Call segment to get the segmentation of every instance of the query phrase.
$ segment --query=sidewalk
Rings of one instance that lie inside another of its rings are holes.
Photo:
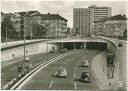
[[[19,41],[7,42],[7,46],[6,43],[1,43],[1,48],[3,48],[16,45],[23,44],[24,42],[24,40]],[[46,40],[48,39],[35,39],[33,40],[25,40],[25,43],[36,42],[37,41]]]

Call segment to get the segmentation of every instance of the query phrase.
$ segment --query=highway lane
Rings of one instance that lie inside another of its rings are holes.
[[[85,71],[91,72],[91,68],[90,67],[92,66],[87,67],[83,67],[81,66],[82,64],[82,60],[85,59],[89,60],[90,65],[91,63],[91,62],[94,56],[98,53],[99,53],[99,51],[89,50],[83,50],[85,51],[80,50],[82,51],[73,54],[69,56],[67,56],[56,61],[50,64],[46,67],[42,69],[31,78],[28,78],[30,79],[25,82],[27,83],[21,84],[23,85],[18,88],[18,89],[27,90],[47,90],[45,89],[52,90],[50,89],[55,90],[76,90],[74,89],[81,90],[85,89],[90,90],[94,89],[93,90],[99,89],[98,87],[96,78],[93,76],[93,72],[92,75],[92,79],[90,83],[82,82],[79,80],[82,72]],[[66,68],[68,72],[68,74],[67,78],[58,78],[53,75],[56,73],[60,66],[62,66]]]
[[[7,62],[5,62],[7,63],[3,65],[5,66],[2,66],[1,71],[1,87],[5,86],[5,85],[18,75],[18,71],[17,67],[24,63],[23,58],[18,58],[20,59],[10,60]],[[49,59],[58,55],[61,55],[58,53],[49,53],[47,57],[47,54],[45,53],[46,54],[42,53],[44,54],[40,54],[32,55],[30,57],[30,63],[32,63],[34,65],[40,62],[43,62],[48,61],[46,60],[48,56],[48,59]]]

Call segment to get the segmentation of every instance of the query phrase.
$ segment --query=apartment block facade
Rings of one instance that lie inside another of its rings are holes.
[[[41,20],[41,25],[45,26],[48,30],[47,35],[50,37],[62,37],[66,36],[65,33],[67,30],[67,20],[58,14],[53,14],[47,13],[49,14],[41,14],[42,19]]]
[[[94,35],[100,36],[115,37],[123,38],[122,37],[124,36],[124,32],[128,31],[127,30],[127,19],[125,15],[121,16],[123,15],[114,15],[116,16],[112,16],[107,18],[103,18],[94,22],[95,28],[94,26],[95,31],[98,31],[94,33],[96,34]]]
[[[79,32],[79,34],[85,35],[89,35],[94,34],[94,26],[93,22],[100,19],[104,17],[110,17],[111,15],[111,7],[98,7],[94,5],[91,6],[87,8],[74,8],[73,11],[73,28],[76,32],[77,29]]]
[[[49,14],[51,13],[45,14],[41,14],[40,12],[36,11],[28,11],[24,12],[17,12],[13,13],[10,15],[10,19],[16,32],[17,32],[17,38],[23,38],[24,36],[24,31],[25,33],[26,38],[35,38],[52,37],[62,37],[66,36],[65,34],[67,30],[67,20],[58,14]],[[5,18],[3,17],[7,15],[3,13],[2,13],[2,20]],[[40,37],[37,37],[38,36]]]
[[[73,28],[76,32],[77,30],[79,35],[89,34],[90,28],[90,21],[91,23],[90,16],[90,10],[85,8],[74,8],[73,11]]]

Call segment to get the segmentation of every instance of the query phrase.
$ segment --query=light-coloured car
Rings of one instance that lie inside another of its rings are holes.
[[[88,72],[82,72],[81,75],[81,80],[86,82],[90,82],[91,80],[91,74]]]
[[[66,68],[60,67],[59,69],[55,74],[56,77],[62,77],[66,78],[67,76],[67,72]]]
[[[88,60],[83,60],[83,65],[84,67],[88,67],[89,65],[89,64]]]

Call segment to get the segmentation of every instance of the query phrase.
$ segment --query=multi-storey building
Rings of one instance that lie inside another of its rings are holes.
[[[86,8],[74,8],[73,11],[73,28],[76,32],[77,33],[81,35],[87,34],[88,36],[90,28],[90,24],[91,20],[89,20],[90,18],[90,10]]]
[[[49,14],[41,14],[42,19],[41,20],[41,24],[45,26],[48,30],[47,35],[50,37],[62,37],[66,36],[65,33],[67,30],[67,20],[59,15],[57,14],[53,14],[47,13]]]
[[[21,24],[20,19],[21,21],[21,16],[18,14],[12,14],[10,19],[16,32],[17,32],[17,36],[14,37],[20,38],[20,34],[21,28],[20,29]]]
[[[93,17],[93,21],[95,21],[105,17],[110,17],[111,15],[111,7],[97,7],[96,5],[92,5],[87,8],[91,9],[92,18],[91,16],[92,19]]]
[[[73,11],[73,27],[74,29],[79,31],[79,33],[83,35],[83,34],[88,35],[90,35],[94,33],[94,27],[93,22],[100,19],[104,17],[108,17],[111,16],[111,7],[97,7],[94,5],[91,6],[87,8],[74,8]]]
[[[29,37],[33,38],[32,37],[36,38],[33,36],[38,36],[34,34],[33,29],[33,24],[40,24],[41,18],[39,16],[35,16],[41,12],[35,11],[27,11],[25,12],[16,12],[15,14],[19,15],[19,17],[16,17],[12,20],[17,21],[18,18],[20,22],[20,27],[19,25],[20,30],[19,34],[21,38],[22,37],[23,39],[24,33],[25,32],[26,39],[27,38],[31,38]],[[38,29],[37,30],[38,32]]]
[[[101,19],[93,22],[95,23],[95,28],[94,28],[97,32],[94,34],[99,35],[113,37],[118,37],[122,38],[124,36],[124,32],[127,31],[127,19],[125,15],[121,16],[123,15],[116,15],[111,17],[105,18],[103,18]]]
[[[40,14],[40,12],[36,11],[27,11],[25,12],[17,12],[13,14],[9,15],[11,16],[10,19],[13,25],[14,29],[17,33],[17,35],[15,35],[19,38],[23,38],[24,35],[24,33],[26,38],[35,38],[52,37],[62,37],[66,36],[67,26],[67,20],[61,16],[57,14],[49,14],[51,13],[45,14]],[[6,14],[2,13],[2,21],[3,19],[5,15]]]

